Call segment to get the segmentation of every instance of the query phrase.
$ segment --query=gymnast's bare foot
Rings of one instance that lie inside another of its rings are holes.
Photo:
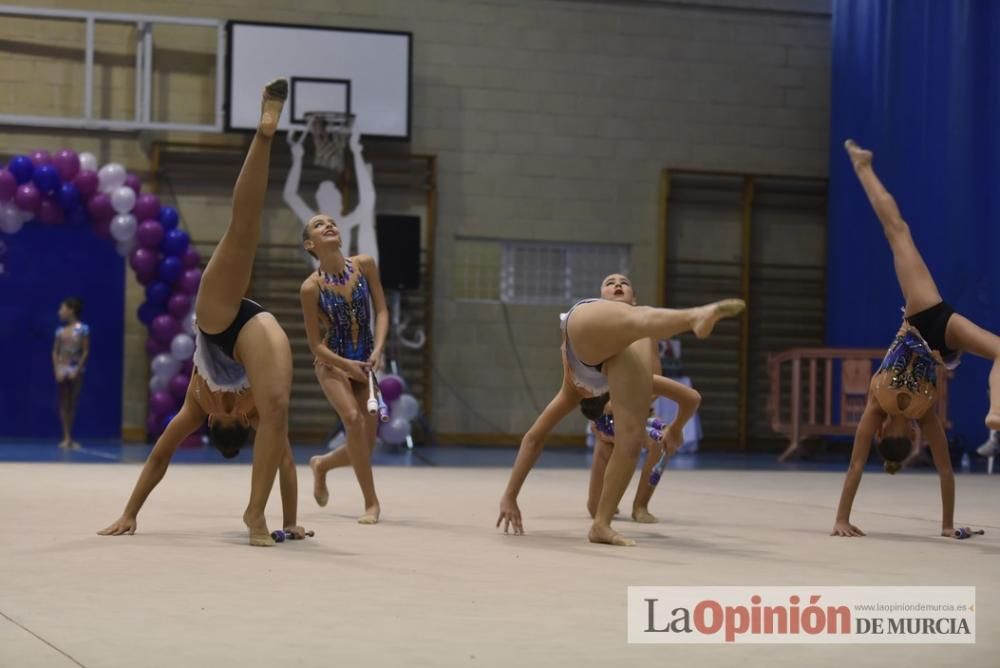
[[[856,171],[871,165],[873,155],[872,151],[863,149],[852,139],[847,139],[843,145],[848,154]]]
[[[288,81],[284,79],[276,79],[265,86],[261,108],[261,117],[258,130],[265,136],[270,137],[275,133],[285,100],[288,94]]]
[[[256,517],[251,517],[246,511],[242,518],[249,531],[249,544],[252,546],[260,546],[267,547],[276,545],[275,540],[271,537],[263,515]]]
[[[633,546],[637,543],[633,540],[625,538],[616,532],[609,526],[600,526],[595,522],[588,534],[588,539],[590,542],[620,546]]]
[[[648,511],[646,507],[635,506],[633,509],[631,517],[634,521],[640,523],[658,523],[659,519]]]
[[[360,524],[366,524],[371,525],[375,524],[379,521],[380,513],[380,507],[378,503],[375,503],[365,509],[365,513],[356,521]]]
[[[329,494],[326,482],[326,473],[319,470],[321,460],[321,456],[315,456],[310,458],[309,465],[312,470],[314,478],[314,497],[317,503],[321,507],[325,507],[329,499]]]
[[[700,339],[708,338],[716,324],[720,319],[734,316],[742,312],[747,307],[742,299],[726,299],[708,305],[696,308],[692,328],[693,333]]]
[[[986,416],[985,422],[986,426],[991,430],[996,431],[1000,430],[1000,413],[992,411]]]

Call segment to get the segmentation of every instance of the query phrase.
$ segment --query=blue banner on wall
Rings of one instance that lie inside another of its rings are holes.
[[[902,296],[896,280],[889,247],[841,145],[848,137],[875,151],[874,169],[895,198],[942,295],[957,311],[991,332],[1000,332],[1000,147],[1000,3],[972,0],[864,0],[834,0],[831,117],[830,207],[828,255],[828,344],[835,346],[888,346],[901,321]],[[951,387],[950,415],[956,432],[970,447],[985,440],[987,433],[983,421],[989,407],[987,377],[992,363],[966,354]]]
[[[91,348],[79,401],[74,436],[80,438],[120,438],[121,424],[125,266],[110,240],[98,238],[88,226],[31,224],[14,235],[0,234],[0,430],[0,437],[59,439],[61,433],[57,405],[57,394],[51,359],[59,305],[65,297],[78,296],[83,302],[82,320],[90,326]]]

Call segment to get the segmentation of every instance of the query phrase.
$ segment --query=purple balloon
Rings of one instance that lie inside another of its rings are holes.
[[[129,172],[126,177],[124,185],[130,188],[135,192],[137,196],[140,194],[141,186],[141,181],[139,177],[133,173]]]
[[[44,165],[49,165],[52,159],[50,154],[48,151],[40,149],[32,152],[30,157],[34,166],[37,168]]]
[[[97,192],[99,185],[99,179],[96,172],[87,170],[81,170],[77,175],[73,181],[82,196],[86,198]]]
[[[150,396],[149,403],[151,411],[156,414],[165,416],[175,409],[176,401],[172,395],[166,391],[159,391],[154,393]]]
[[[130,265],[137,273],[146,273],[155,272],[159,261],[158,255],[156,252],[146,248],[138,248],[132,251],[130,258]]]
[[[163,239],[164,235],[164,230],[160,223],[155,220],[145,220],[137,227],[136,238],[140,246],[144,248],[151,249],[157,248]]]
[[[71,181],[78,175],[80,168],[80,161],[77,153],[70,149],[61,149],[53,158],[52,163],[62,181],[67,182]]]
[[[175,318],[167,314],[163,314],[156,317],[153,321],[151,328],[151,334],[161,342],[169,343],[180,330],[180,326]]]
[[[183,400],[186,394],[188,385],[190,381],[190,376],[178,372],[170,381],[168,387],[171,394],[178,400]]]
[[[199,267],[201,259],[200,255],[196,249],[189,245],[181,257],[182,261],[182,266],[186,269]]]
[[[46,197],[42,199],[36,214],[36,217],[39,222],[45,224],[61,224],[64,220],[63,211],[53,198]]]
[[[136,203],[132,211],[137,220],[144,221],[148,219],[157,219],[160,212],[160,203],[157,196],[151,193],[147,193],[138,196]]]
[[[176,289],[183,294],[192,296],[197,294],[200,283],[202,273],[200,269],[196,268],[192,268],[184,271],[176,285]]]
[[[105,193],[95,193],[90,199],[87,206],[89,212],[95,221],[109,220],[115,215],[115,211],[112,205],[111,200],[109,195]]]
[[[399,378],[393,375],[389,375],[382,378],[379,384],[383,399],[386,403],[390,403],[399,398],[402,394],[404,389],[403,384]]]
[[[156,267],[151,268],[153,269],[144,269],[136,272],[136,280],[141,285],[146,286],[158,279],[158,273]]]
[[[182,319],[189,313],[191,305],[191,298],[185,294],[177,293],[170,297],[167,304],[167,311],[177,319]]]
[[[147,418],[146,427],[147,435],[155,439],[162,433],[162,417],[157,415],[151,411]]]
[[[167,352],[169,350],[169,346],[159,341],[151,336],[146,339],[145,350],[150,358],[154,357],[159,354]]]
[[[193,360],[185,360],[182,364],[180,373],[189,376],[193,375],[194,365]]]
[[[15,195],[17,188],[17,182],[15,177],[8,169],[0,169],[0,202],[5,202],[11,200]]]
[[[96,236],[105,239],[112,239],[110,231],[110,226],[111,220],[110,219],[94,220],[92,228]]]
[[[17,208],[23,211],[35,212],[41,204],[41,194],[32,182],[21,184],[17,189],[14,198]]]

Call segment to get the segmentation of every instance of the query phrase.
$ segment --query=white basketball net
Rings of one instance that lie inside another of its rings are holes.
[[[314,145],[314,165],[330,169],[336,173],[342,172],[346,153],[354,123],[354,115],[346,112],[305,112],[307,130],[312,134]]]

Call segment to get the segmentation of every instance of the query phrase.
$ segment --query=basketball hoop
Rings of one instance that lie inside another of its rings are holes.
[[[347,112],[323,111],[311,111],[304,114],[306,120],[307,130],[312,134],[314,145],[314,165],[327,168],[339,174],[343,170],[345,151],[349,143],[355,118],[354,114]]]

